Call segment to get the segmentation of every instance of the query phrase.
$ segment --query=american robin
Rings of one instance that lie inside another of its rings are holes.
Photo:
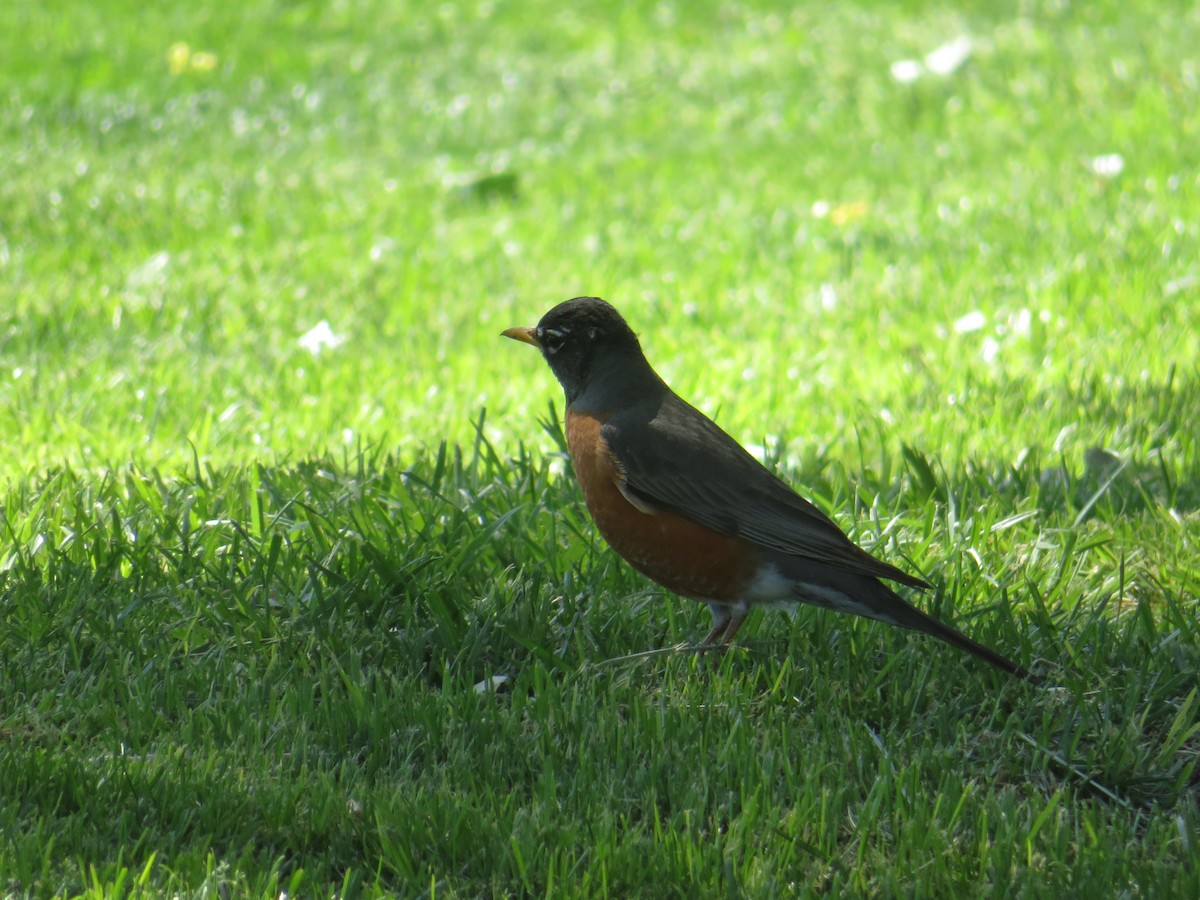
[[[930,588],[928,583],[872,556],[853,543],[832,520],[770,472],[715,423],[675,394],[646,361],[637,337],[614,307],[596,297],[577,297],[552,308],[535,327],[511,327],[502,335],[538,347],[566,393],[565,431],[571,458],[587,506],[607,544],[641,573],[673,592],[708,604],[714,621],[702,644],[729,644],[753,606],[788,608],[801,603],[872,618],[929,634],[1024,679],[1027,670],[915,608],[879,580],[884,579],[915,588]]]

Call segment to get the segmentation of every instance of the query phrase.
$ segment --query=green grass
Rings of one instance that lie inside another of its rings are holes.
[[[226,2],[207,4],[0,3],[0,412],[0,892],[22,895],[478,896],[501,895],[1192,896],[1200,893],[1200,529],[1200,70],[1200,14],[1192,4],[765,4],[462,4]],[[536,354],[497,335],[576,293],[602,294],[626,313],[660,373],[834,515],[857,541],[933,582],[921,605],[1047,676],[1048,687],[1021,686],[923,637],[813,610],[752,618],[737,649],[716,661],[684,652],[636,655],[703,635],[708,611],[655,590],[614,557],[593,532],[562,454],[558,387]],[[888,70],[964,33],[974,38],[972,57],[955,73],[898,84]],[[344,341],[314,356],[298,340],[323,319]],[[1108,178],[1091,161],[1116,152],[1125,167]]]

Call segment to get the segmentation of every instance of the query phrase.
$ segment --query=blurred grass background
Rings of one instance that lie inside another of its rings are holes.
[[[748,441],[781,431],[802,441],[847,443],[855,427],[887,411],[901,437],[937,452],[1009,460],[1024,448],[1118,443],[1148,450],[1165,437],[1137,415],[1175,375],[1194,382],[1197,348],[1196,66],[1188,50],[1198,14],[1188,5],[978,4],[969,11],[925,3],[844,8],[717,3],[561,8],[556,4],[220,3],[198,8],[106,2],[53,6],[18,1],[0,12],[9,41],[0,82],[4,97],[0,304],[8,474],[51,463],[186,462],[193,450],[219,463],[325,451],[357,440],[407,450],[470,437],[470,418],[487,405],[493,436],[508,447],[555,392],[534,361],[497,342],[500,328],[533,321],[551,304],[583,292],[604,295],[627,313],[665,377]],[[971,54],[956,71],[900,84],[890,68],[967,35]],[[342,344],[315,358],[298,341],[323,320]],[[1117,423],[1090,404],[1117,406],[1136,421]],[[1096,173],[1113,153],[1124,163],[1115,176]]]

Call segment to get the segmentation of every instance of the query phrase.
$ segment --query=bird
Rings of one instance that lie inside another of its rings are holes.
[[[732,641],[752,608],[792,608],[804,603],[922,632],[977,657],[1020,679],[1032,678],[1023,667],[918,609],[883,582],[888,581],[923,591],[931,584],[869,554],[854,543],[830,517],[798,494],[703,413],[678,396],[651,367],[633,330],[614,307],[599,297],[579,296],[552,307],[535,326],[508,327],[501,335],[537,347],[565,392],[564,430],[570,457],[586,506],[604,540],[637,571],[677,595],[706,603],[714,621],[700,647],[726,646]]]

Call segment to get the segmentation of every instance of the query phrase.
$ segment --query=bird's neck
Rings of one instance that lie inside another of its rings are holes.
[[[610,356],[594,362],[586,378],[575,392],[567,390],[567,404],[578,411],[599,411],[616,409],[636,400],[644,400],[668,390],[666,385],[641,354],[629,356]]]

